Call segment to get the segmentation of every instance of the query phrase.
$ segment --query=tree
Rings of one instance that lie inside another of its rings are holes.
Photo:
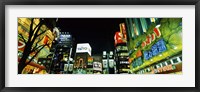
[[[25,48],[24,49],[23,54],[18,64],[18,74],[21,74],[23,69],[33,60],[44,47],[49,45],[49,43],[48,43],[41,45],[38,46],[38,43],[43,39],[39,39],[39,37],[47,31],[47,30],[40,31],[42,26],[45,25],[51,30],[55,27],[56,23],[56,20],[52,18],[45,18],[43,19],[41,18],[38,24],[33,28],[34,21],[34,17],[33,19],[32,17],[30,26],[29,31],[28,41],[27,39],[26,41],[22,34],[19,34],[20,36],[23,40],[25,44]],[[28,57],[33,53],[35,54],[27,61]]]

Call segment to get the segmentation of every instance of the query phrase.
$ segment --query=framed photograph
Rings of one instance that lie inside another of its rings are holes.
[[[27,1],[22,0],[7,0],[1,1],[1,15],[0,19],[1,37],[0,44],[2,44],[0,49],[1,69],[1,92],[42,91],[53,91],[57,92],[62,91],[110,91],[181,91],[190,92],[199,91],[199,63],[198,52],[199,16],[200,4],[199,0],[138,0],[126,1],[114,0],[53,0]]]

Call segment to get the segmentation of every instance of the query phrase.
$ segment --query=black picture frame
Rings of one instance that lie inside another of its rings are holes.
[[[198,36],[200,28],[199,26],[200,22],[200,0],[1,0],[0,3],[0,15],[1,13],[0,22],[0,72],[0,91],[3,92],[50,92],[62,92],[66,91],[75,92],[94,92],[92,91],[101,92],[108,92],[113,91],[124,92],[135,92],[140,91],[138,92],[144,91],[153,92],[157,91],[168,92],[199,92],[199,86],[200,88],[199,79],[199,60],[200,60],[198,56],[199,52],[199,48],[198,50],[199,44],[198,39],[200,39],[200,36]],[[5,6],[7,5],[195,5],[195,36],[196,42],[195,40],[196,46],[195,44],[196,49],[195,56],[195,87],[184,87],[186,88],[180,87],[138,87],[140,88],[132,87],[112,87],[114,88],[107,87],[101,88],[103,87],[91,87],[93,88],[87,87],[77,87],[79,88],[67,87],[64,88],[60,87],[32,87],[19,87],[21,88],[13,87],[5,87],[5,39]]]

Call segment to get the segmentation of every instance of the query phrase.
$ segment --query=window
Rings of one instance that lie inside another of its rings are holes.
[[[179,57],[182,62],[182,56]]]
[[[147,72],[150,72],[151,71],[150,68],[147,68]]]
[[[173,58],[173,63],[178,63],[178,61],[176,57],[174,60]]]
[[[148,69],[145,69],[145,73],[148,72]]]
[[[155,66],[152,68],[157,69],[157,67]]]
[[[170,65],[171,63],[170,59],[168,62],[167,60],[167,64]]]
[[[162,64],[157,64],[157,66],[156,64],[157,68],[163,67],[160,65]]]
[[[162,65],[163,67],[166,66],[165,62],[162,62]]]

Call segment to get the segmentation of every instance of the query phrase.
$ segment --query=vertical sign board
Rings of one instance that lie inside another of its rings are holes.
[[[68,64],[64,64],[64,71],[68,71]]]
[[[69,71],[73,71],[73,64],[69,64]]]
[[[109,66],[110,68],[114,68],[114,59],[109,59]]]
[[[103,68],[108,68],[108,60],[106,59],[101,60],[104,62],[102,62],[103,64]]]
[[[119,24],[120,28],[120,32],[122,33],[124,40],[127,40],[127,36],[126,32],[125,23],[121,23]]]

